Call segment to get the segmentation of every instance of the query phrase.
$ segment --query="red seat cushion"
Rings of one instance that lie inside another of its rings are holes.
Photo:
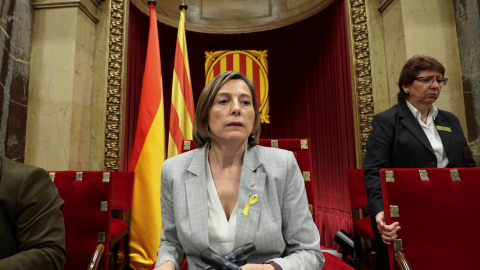
[[[370,217],[368,216],[359,220],[354,223],[354,229],[358,230],[365,236],[372,239],[374,238],[374,235],[373,230],[371,224]]]
[[[111,231],[110,229],[111,234],[111,238],[115,238],[118,234],[128,227],[128,224],[125,222],[121,220],[114,218],[112,218],[111,221]]]
[[[353,268],[346,263],[340,258],[332,254],[327,252],[323,252],[323,254],[325,258],[325,264],[323,268],[321,269],[326,270],[354,270],[354,268]]]

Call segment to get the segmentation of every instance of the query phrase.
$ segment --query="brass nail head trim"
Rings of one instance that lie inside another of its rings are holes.
[[[429,179],[428,172],[425,170],[419,170],[420,177],[422,181],[429,181]]]
[[[306,140],[300,140],[301,144],[301,149],[308,149],[308,141]]]
[[[386,182],[388,183],[395,182],[394,179],[394,173],[393,171],[387,170],[386,172],[385,170],[386,178]]]
[[[81,182],[83,177],[83,172],[77,172],[76,174],[75,181],[77,182]]]
[[[106,239],[105,234],[105,232],[100,232],[99,231],[98,236],[97,242],[100,243],[105,243],[105,237]]]
[[[100,210],[102,212],[106,212],[108,209],[108,202],[106,201],[101,201]]]
[[[110,172],[105,172],[103,173],[102,182],[105,183],[109,183],[110,179]]]
[[[395,218],[399,218],[399,206],[397,205],[390,205],[390,217]]]
[[[52,182],[54,182],[55,176],[55,172],[51,172],[50,171],[49,176]]]
[[[303,173],[303,177],[305,182],[310,182],[311,180],[310,171],[306,171],[304,172]]]
[[[184,141],[183,148],[184,151],[188,151],[191,150],[191,141]]]
[[[271,147],[274,148],[278,148],[278,140],[271,140]]]
[[[459,171],[456,169],[452,169],[454,170],[450,170],[451,178],[452,176],[452,181],[461,181],[460,174],[459,176]]]
[[[397,251],[403,251],[403,244],[401,239],[394,239],[394,250]]]

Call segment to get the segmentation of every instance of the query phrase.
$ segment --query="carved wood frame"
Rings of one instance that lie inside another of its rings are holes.
[[[372,127],[374,112],[371,69],[370,50],[367,22],[367,8],[365,2],[368,0],[346,0],[346,5],[349,30],[350,63],[351,63],[352,102],[354,114],[355,138],[356,145],[357,167],[362,168],[363,160],[366,150],[366,142]]]
[[[119,171],[120,163],[119,153],[121,146],[120,137],[121,132],[122,108],[121,100],[124,95],[125,84],[124,80],[126,71],[125,69],[126,49],[127,10],[128,0],[110,0],[109,15],[108,59],[107,78],[108,84],[107,89],[106,112],[105,142],[104,165],[105,170]]]

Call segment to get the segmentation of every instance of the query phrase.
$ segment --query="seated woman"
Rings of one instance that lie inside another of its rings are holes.
[[[302,175],[292,152],[284,150],[257,146],[261,128],[259,109],[253,84],[241,74],[233,71],[227,71],[217,76],[203,89],[197,105],[193,130],[194,143],[199,148],[166,160],[162,166],[161,187],[161,209],[163,228],[155,270],[178,269],[186,256],[189,269],[203,269],[206,265],[199,257],[202,251],[210,249],[224,256],[236,248],[252,242],[257,249],[247,258],[248,263],[242,266],[243,270],[255,269],[312,270],[321,269],[324,264],[324,258],[320,248],[320,236],[310,214]]]
[[[397,233],[401,228],[399,223],[386,224],[379,171],[383,168],[433,168],[456,167],[472,167],[476,166],[469,149],[458,118],[450,112],[438,109],[433,103],[438,99],[443,86],[448,80],[444,78],[445,69],[441,63],[432,57],[424,56],[414,56],[405,63],[399,78],[398,103],[391,108],[375,116],[373,120],[373,128],[367,141],[364,163],[364,179],[368,196],[367,211],[370,216],[376,242],[376,269],[389,269],[389,263],[387,246],[397,237]]]

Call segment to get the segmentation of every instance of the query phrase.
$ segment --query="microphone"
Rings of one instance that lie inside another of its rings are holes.
[[[241,270],[241,268],[237,265],[229,261],[228,260],[209,249],[205,249],[200,255],[200,259],[204,262],[210,265],[214,268],[218,270]]]
[[[234,262],[246,260],[246,259],[251,252],[255,251],[256,248],[254,244],[250,243],[247,243],[247,244],[241,246],[235,249],[229,254],[226,257],[225,255],[225,259],[230,260],[228,261]]]

